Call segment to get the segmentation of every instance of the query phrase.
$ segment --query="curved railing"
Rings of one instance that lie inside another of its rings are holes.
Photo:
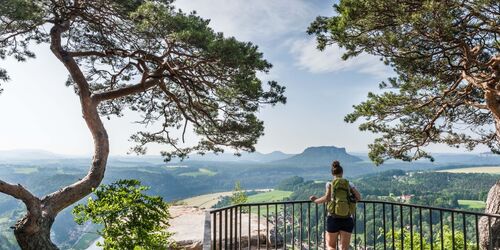
[[[482,249],[492,249],[492,225],[500,224],[500,215],[488,214],[476,212],[417,205],[384,201],[360,201],[354,214],[355,226],[350,245],[351,249]],[[211,210],[211,249],[326,249],[326,243],[324,239],[326,206],[313,203],[309,201],[284,201],[280,202],[254,203],[242,204]],[[487,226],[486,231],[480,229],[480,220],[485,220]],[[488,237],[487,243],[480,248],[480,237]]]

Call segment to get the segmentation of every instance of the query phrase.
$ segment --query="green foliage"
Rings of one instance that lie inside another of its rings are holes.
[[[94,191],[95,198],[90,197],[85,205],[81,204],[76,206],[73,210],[74,218],[78,224],[82,224],[88,221],[105,226],[102,230],[98,232],[104,239],[103,249],[168,249],[173,246],[169,238],[171,234],[167,233],[166,229],[169,225],[170,214],[168,210],[169,206],[160,196],[149,196],[143,193],[150,188],[142,186],[140,182],[136,180],[120,180],[109,185],[102,185]]]
[[[22,61],[35,56],[29,49],[32,44],[54,42],[55,31],[59,30],[64,41],[61,49],[64,55],[77,62],[85,78],[78,85],[73,77],[75,72],[71,72],[66,84],[75,88],[75,92],[79,93],[79,86],[88,86],[91,95],[99,96],[99,114],[109,117],[114,115],[121,116],[125,108],[140,112],[143,119],[137,122],[148,125],[158,122],[160,129],[154,132],[139,131],[130,137],[136,144],[130,151],[141,154],[146,153],[149,142],[171,145],[170,150],[162,153],[167,161],[176,156],[183,158],[193,151],[203,153],[207,151],[222,152],[225,147],[231,147],[238,151],[254,151],[254,145],[263,133],[264,124],[255,116],[261,106],[285,103],[284,88],[274,81],[268,82],[267,86],[257,77],[258,73],[267,73],[272,66],[254,44],[237,40],[233,37],[226,37],[210,28],[209,22],[193,13],[185,13],[175,8],[171,0],[157,0],[153,1],[135,0],[74,1],[64,2],[45,0],[28,1],[24,0],[5,0],[0,7],[0,59],[12,56]],[[189,126],[199,137],[198,143],[191,146],[181,147],[185,135],[174,137],[172,130],[186,130]],[[149,86],[135,92],[116,96],[106,95],[111,92],[142,84]],[[0,68],[0,80],[8,80],[7,72]]]
[[[291,191],[273,190],[274,191],[270,191],[258,193],[253,195],[249,195],[248,198],[247,202],[250,203],[260,203],[265,202],[282,201],[287,199],[292,193]]]
[[[431,204],[436,207],[451,208],[457,209],[462,208],[459,204],[457,200],[468,200],[485,201],[490,187],[499,180],[495,175],[481,174],[460,174],[440,172],[405,172],[401,170],[392,170],[384,172],[365,176],[350,180],[355,185],[357,190],[362,193],[363,199],[372,200],[378,200],[399,201],[400,195],[412,195],[409,203],[414,204],[427,205]],[[325,187],[324,183],[305,182],[291,195],[290,200],[306,200],[311,195],[323,195],[325,191]],[[482,209],[469,207],[470,210],[482,211]]]
[[[244,191],[242,190],[241,185],[239,181],[238,181],[235,183],[234,192],[230,199],[232,205],[243,204],[247,202],[248,198],[248,197]]]
[[[279,183],[276,187],[276,189],[281,190],[290,191],[294,191],[298,186],[304,182],[304,178],[297,176],[293,176],[280,181]]]
[[[443,241],[441,241],[441,233],[439,232],[433,235],[433,243],[428,242],[430,238],[424,237],[420,241],[421,235],[417,232],[413,232],[413,234],[407,229],[403,229],[403,240],[404,248],[402,248],[400,238],[401,240],[401,230],[395,230],[394,233],[395,243],[395,249],[419,249],[430,250],[432,245],[433,249],[455,249],[459,250],[464,249],[479,250],[474,242],[468,241],[466,249],[464,246],[464,236],[463,232],[459,231],[455,231],[454,236],[450,227],[446,225],[443,228]],[[392,229],[384,235],[388,239],[392,239]],[[392,241],[388,241],[388,247],[393,248]]]
[[[486,144],[493,152],[498,152],[499,144],[494,125],[495,120],[499,121],[498,110],[498,91],[494,90],[499,84],[500,48],[498,44],[500,14],[498,12],[500,3],[494,0],[474,1],[439,1],[435,0],[415,1],[383,0],[342,0],[333,6],[338,14],[332,17],[318,17],[310,26],[308,32],[317,36],[318,46],[321,50],[334,43],[346,49],[343,59],[365,53],[381,57],[384,62],[393,68],[397,76],[379,85],[384,90],[379,94],[369,93],[366,101],[353,107],[355,111],[345,117],[345,121],[352,123],[361,119],[365,119],[358,128],[363,131],[369,131],[381,135],[369,146],[370,150],[369,156],[375,163],[380,164],[390,157],[407,161],[423,158],[433,158],[422,148],[433,143],[447,144],[454,147],[461,146],[471,150],[480,144]]]
[[[417,232],[413,232],[413,234],[408,230],[407,229],[403,229],[403,235],[402,235],[400,230],[395,230],[394,233],[394,238],[397,239],[394,243],[395,246],[392,246],[392,241],[388,241],[388,247],[396,249],[421,249],[428,250],[430,249],[430,245],[427,241],[423,240],[421,245],[420,237],[421,235]],[[385,234],[386,239],[392,239],[392,230],[391,230]],[[400,239],[403,237],[403,244],[404,248],[402,248]],[[379,237],[384,237],[384,235],[380,233]],[[382,228],[379,232],[383,232]],[[449,248],[444,248],[447,249]]]

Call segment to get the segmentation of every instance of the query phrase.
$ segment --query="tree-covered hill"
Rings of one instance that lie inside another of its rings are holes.
[[[432,206],[450,208],[463,208],[458,203],[459,200],[472,200],[485,201],[489,189],[497,180],[498,176],[489,174],[463,174],[440,172],[409,172],[401,170],[390,170],[385,172],[349,179],[361,193],[364,199],[371,200],[387,200],[407,202],[414,204],[428,205]],[[295,200],[300,200],[307,199],[311,195],[322,195],[325,191],[325,186],[324,182],[312,181],[302,181],[297,177],[291,177],[281,182],[278,186],[280,189],[294,191],[290,199]]]

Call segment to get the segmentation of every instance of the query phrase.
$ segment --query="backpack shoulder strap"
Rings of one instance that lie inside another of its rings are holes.
[[[331,200],[335,200],[335,192],[337,183],[335,179],[332,179],[330,187],[331,191]]]

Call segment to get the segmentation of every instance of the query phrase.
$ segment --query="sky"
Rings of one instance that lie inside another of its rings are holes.
[[[243,41],[250,41],[258,45],[267,60],[275,66],[268,74],[260,75],[262,81],[275,80],[286,87],[287,104],[273,107],[263,107],[257,116],[265,122],[265,135],[259,139],[256,149],[260,152],[267,153],[278,150],[288,153],[298,153],[311,146],[333,145],[346,148],[351,152],[366,152],[368,145],[376,136],[359,130],[356,124],[348,124],[343,121],[344,116],[353,110],[352,106],[364,100],[369,91],[377,91],[380,82],[393,74],[392,70],[374,56],[363,54],[346,62],[341,59],[342,49],[334,45],[323,51],[317,51],[314,38],[306,34],[307,26],[319,15],[334,16],[331,0],[210,0],[177,0],[174,5],[186,12],[196,10],[199,15],[211,20],[210,26],[215,30]],[[19,63],[11,59],[0,61],[0,65],[8,70],[11,80],[3,85],[4,91],[0,96],[0,150],[29,149],[41,149],[61,154],[76,155],[89,155],[93,149],[91,137],[82,117],[78,98],[71,88],[64,87],[67,71],[50,52],[47,44],[34,48],[38,58],[24,63]],[[133,122],[141,117],[135,113],[127,112],[124,117],[104,121],[109,135],[112,155],[125,155],[133,144],[129,140],[130,135],[144,128]],[[153,155],[166,148],[154,144],[147,153]],[[452,152],[450,148],[437,146],[432,149],[441,152]]]

